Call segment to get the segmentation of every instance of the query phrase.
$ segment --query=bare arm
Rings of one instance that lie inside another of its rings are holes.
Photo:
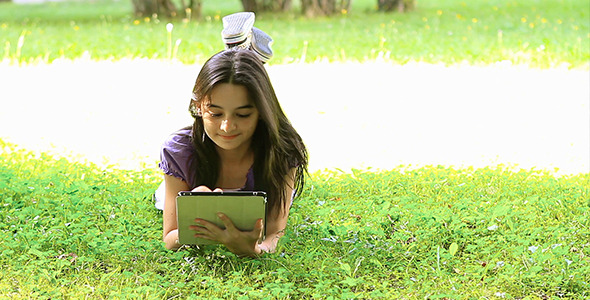
[[[165,184],[165,198],[163,216],[163,239],[166,248],[172,250],[177,249],[181,246],[178,242],[178,229],[176,211],[176,202],[175,200],[178,192],[190,190],[188,184],[180,179],[166,174],[164,178]]]
[[[259,246],[261,251],[272,253],[275,251],[279,238],[283,236],[288,220],[291,201],[291,198],[293,194],[294,181],[296,169],[292,169],[287,178],[287,184],[285,192],[286,200],[281,211],[275,210],[269,214],[266,224],[266,235],[264,241]]]

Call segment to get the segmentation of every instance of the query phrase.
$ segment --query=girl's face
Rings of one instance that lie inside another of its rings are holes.
[[[259,118],[259,113],[253,102],[249,101],[247,89],[241,85],[225,83],[216,85],[212,90],[209,101],[203,102],[201,109],[205,132],[214,143],[220,148],[226,150],[233,150],[245,148],[249,148],[251,140],[256,128]]]

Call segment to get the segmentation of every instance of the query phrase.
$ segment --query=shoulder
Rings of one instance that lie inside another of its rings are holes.
[[[189,181],[190,175],[188,171],[195,152],[191,136],[192,130],[189,128],[184,128],[177,131],[168,136],[162,145],[160,153],[160,162],[159,166],[163,170],[165,174],[179,178],[185,181]]]
[[[195,151],[192,141],[192,130],[189,128],[183,128],[173,133],[167,137],[162,145],[161,152],[161,159],[173,157],[175,161],[176,160],[188,160],[192,156]]]
[[[194,149],[191,139],[192,139],[192,130],[189,128],[183,128],[169,135],[165,140],[162,146],[162,149],[169,150],[175,152],[179,151],[192,150]]]

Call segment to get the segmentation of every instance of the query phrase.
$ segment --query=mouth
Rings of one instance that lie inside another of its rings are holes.
[[[230,140],[234,139],[240,135],[238,134],[234,135],[219,135],[222,139],[226,140]]]

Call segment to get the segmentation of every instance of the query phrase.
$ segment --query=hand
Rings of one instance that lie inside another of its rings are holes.
[[[222,192],[223,190],[219,188],[217,188],[212,191],[206,186],[202,185],[193,189],[192,192]]]
[[[262,237],[263,222],[261,218],[257,220],[252,231],[241,231],[235,227],[232,221],[223,213],[218,213],[218,216],[225,226],[225,229],[220,229],[217,225],[202,219],[195,219],[195,222],[199,225],[193,225],[189,227],[192,230],[196,231],[195,237],[216,241],[223,244],[233,253],[239,256],[256,256],[262,253],[262,250],[259,244]]]

